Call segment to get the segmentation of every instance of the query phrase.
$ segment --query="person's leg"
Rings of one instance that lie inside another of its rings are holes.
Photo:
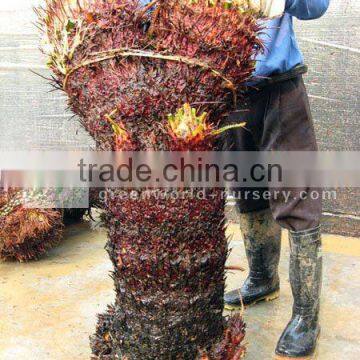
[[[279,357],[292,358],[309,356],[314,352],[319,334],[320,334],[319,317],[320,297],[322,278],[321,239],[320,227],[316,228],[297,232],[290,231],[290,281],[294,300],[292,317],[281,336],[276,348],[276,353]]]
[[[249,268],[249,274],[242,287],[225,294],[225,307],[232,310],[242,306],[256,303],[263,300],[269,301],[278,297],[279,289],[278,264],[280,256],[281,234],[281,228],[274,220],[271,213],[269,201],[260,196],[252,197],[253,191],[264,192],[266,188],[258,189],[242,188],[235,191],[237,209],[239,213],[240,227],[243,237]],[[243,106],[229,117],[229,123],[246,122],[246,129],[237,129],[226,134],[226,150],[241,151],[258,151],[259,147],[256,143],[264,128],[264,121],[271,95],[271,91],[267,89],[255,93],[247,99]]]
[[[251,305],[261,301],[269,301],[275,299],[279,296],[279,290],[280,286],[278,272],[278,267],[280,255],[281,237],[281,227],[273,220],[270,209],[265,210],[255,211],[240,214],[240,228],[243,235],[246,254],[249,266],[249,273],[247,278],[241,288],[232,291],[225,294],[225,309],[230,310],[237,309],[243,305]]]
[[[265,127],[263,134],[263,139],[257,139],[260,143],[260,150],[265,151],[279,151],[283,152],[294,151],[317,151],[317,145],[311,113],[308,98],[302,77],[299,77],[274,85],[273,90],[273,97],[264,121]],[[269,203],[275,220],[284,228],[293,231],[301,231],[315,228],[319,225],[322,211],[321,201],[320,197],[314,199],[310,196],[311,192],[319,189],[310,188],[305,185],[301,187],[291,188],[284,187],[270,188],[273,193],[277,190],[277,196],[273,196]],[[287,193],[288,198],[286,202],[283,194]]]
[[[312,354],[315,348],[320,329],[318,319],[322,274],[321,239],[320,227],[321,211],[321,201],[319,195],[315,201],[309,194],[313,191],[319,190],[304,186],[299,188],[285,188],[269,189],[273,191],[287,191],[290,197],[287,202],[281,197],[273,197],[270,202],[272,213],[277,222],[283,227],[289,230],[290,252],[290,280],[294,301],[292,317],[281,337],[276,348],[276,353],[283,357],[303,357]],[[263,150],[282,151],[317,151],[317,146],[307,94],[302,78],[300,77],[277,85],[277,106],[271,108],[267,115],[265,123],[270,127],[275,123],[278,128],[277,135],[268,137],[272,140],[262,144]]]
[[[310,355],[314,350],[319,330],[318,320],[322,262],[321,253],[321,238],[319,225],[321,216],[321,200],[313,200],[309,195],[312,190],[305,186],[301,188],[279,188],[270,190],[274,195],[274,191],[285,191],[291,196],[287,202],[284,197],[273,196],[270,202],[272,214],[278,224],[289,230],[291,247],[290,278],[294,300],[293,316],[280,339],[276,351],[279,356],[296,357]],[[317,151],[317,145],[308,100],[302,77],[298,78],[272,85],[270,89],[260,91],[253,99],[248,116],[247,128],[251,136],[251,140],[258,151]],[[257,207],[250,203],[243,202],[240,206],[250,219],[254,216]],[[260,231],[253,230],[252,239],[259,239],[264,238],[260,234],[273,234],[270,230],[265,228]],[[246,286],[236,292],[246,298]],[[270,236],[268,241],[274,244],[278,237]],[[259,209],[263,209],[264,201],[258,203]],[[228,299],[230,303],[234,302],[232,297]],[[241,143],[241,133],[237,136]],[[262,259],[261,264],[268,263]],[[251,229],[259,229],[255,226]]]

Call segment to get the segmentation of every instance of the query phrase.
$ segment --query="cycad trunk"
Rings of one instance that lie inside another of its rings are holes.
[[[6,191],[0,190],[0,260],[16,260],[22,262],[38,259],[50,249],[58,244],[61,240],[63,227],[63,218],[60,209],[38,208],[26,206],[31,204],[36,198],[31,191],[10,189],[12,190]]]
[[[160,190],[164,198],[160,200],[155,190],[136,190],[137,200],[120,200],[115,196],[109,203],[109,236],[108,251],[115,267],[114,276],[116,292],[116,301],[114,307],[110,310],[114,315],[111,326],[103,322],[108,316],[100,317],[97,334],[92,343],[94,353],[101,357],[108,353],[112,356],[125,356],[130,359],[195,359],[201,349],[207,349],[219,341],[226,326],[222,314],[225,270],[224,268],[227,255],[227,243],[224,230],[224,202],[221,189],[208,189],[206,199],[195,198],[199,190],[192,191]],[[181,200],[175,200],[175,195],[185,197]]]
[[[94,136],[99,148],[110,150],[214,150],[214,128],[233,106],[239,86],[250,77],[255,65],[252,57],[262,48],[257,36],[259,30],[254,17],[225,1],[158,0],[154,12],[145,11],[135,0],[88,0],[61,2],[48,0],[48,8],[42,15],[42,23],[51,47],[49,63],[57,78],[57,85],[68,93],[72,109],[79,115],[84,126]],[[109,233],[108,250],[115,269],[113,275],[116,291],[116,300],[105,315],[100,315],[96,334],[92,340],[93,355],[102,359],[240,359],[244,353],[244,325],[239,315],[227,320],[222,317],[227,246],[224,221],[224,201],[221,189],[208,189],[206,198],[196,196],[200,189],[159,190],[165,197],[147,195],[146,189],[134,189],[139,197],[116,196],[121,189],[108,190],[106,209]],[[171,196],[171,192],[181,195],[179,200]],[[189,104],[197,104],[193,110]]]
[[[85,200],[86,193],[81,189],[73,189],[64,191],[65,208],[60,208],[61,198],[54,194],[58,193],[53,189],[18,189],[12,188],[7,191],[0,189],[0,260],[16,260],[22,262],[37,260],[53,247],[59,244],[62,238],[64,226],[81,220],[88,209],[82,208],[69,208],[68,206],[72,204],[78,205],[76,201]],[[90,194],[89,203],[91,207],[97,205],[98,194],[93,189]]]

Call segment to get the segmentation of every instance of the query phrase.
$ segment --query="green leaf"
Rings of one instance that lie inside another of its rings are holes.
[[[75,27],[76,23],[73,20],[69,19],[68,20],[68,21],[66,25],[66,30],[68,33],[72,31]]]

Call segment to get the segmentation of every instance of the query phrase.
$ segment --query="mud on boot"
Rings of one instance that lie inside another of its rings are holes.
[[[230,292],[226,293],[224,298],[225,302],[225,308],[228,310],[234,310],[239,308],[243,305],[251,305],[261,301],[269,301],[279,297],[279,283],[278,268],[281,246],[281,227],[274,221],[270,210],[266,209],[258,212],[240,214],[240,225],[244,240],[246,254],[249,266],[249,275],[241,288]]]
[[[311,230],[296,232],[290,232],[290,280],[294,301],[292,317],[281,337],[276,348],[276,353],[279,358],[302,358],[310,356],[314,353],[320,332],[319,319],[319,314],[322,271],[321,242],[321,236],[320,227]]]

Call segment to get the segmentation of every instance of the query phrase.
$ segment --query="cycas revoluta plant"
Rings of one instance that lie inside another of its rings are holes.
[[[47,0],[47,8],[39,10],[40,22],[45,34],[50,67],[54,72],[57,86],[68,93],[71,108],[79,115],[84,126],[94,138],[99,149],[116,150],[216,150],[217,127],[228,111],[233,108],[241,85],[250,77],[255,65],[253,58],[262,48],[257,36],[260,30],[254,15],[244,7],[248,2],[171,0],[158,0],[143,8],[137,0],[96,0],[68,1]],[[224,221],[224,200],[221,189],[209,188],[205,198],[196,197],[197,189],[177,189],[159,190],[164,197],[149,189],[128,190],[138,195],[126,198],[117,196],[119,189],[108,190],[106,207],[109,236],[108,250],[115,269],[113,275],[116,291],[116,300],[105,315],[100,315],[96,334],[92,339],[93,355],[102,359],[240,359],[244,353],[244,325],[239,315],[226,321],[222,315],[227,244]],[[171,196],[175,192],[180,192],[182,196]]]
[[[106,314],[100,316],[96,334],[92,340],[93,353],[100,358],[161,359],[194,359],[198,357],[204,359],[239,359],[246,353],[243,342],[245,327],[240,315],[233,317],[228,321],[222,317],[225,274],[225,262],[228,254],[224,220],[224,199],[222,189],[210,188],[199,196],[203,189],[184,189],[160,190],[152,189],[131,190],[131,197],[117,196],[117,190],[109,191],[107,204],[109,236],[108,251],[115,268],[113,275],[116,291],[116,301]],[[196,110],[186,104],[173,116],[169,115],[168,138],[167,146],[169,150],[179,151],[183,150],[204,151],[214,149],[215,139],[219,132],[209,124],[205,113],[197,115]],[[130,150],[133,146],[128,134],[123,134],[122,150]]]
[[[81,220],[87,211],[87,209],[78,208],[74,209],[70,208],[63,209],[44,206],[44,200],[47,204],[51,200],[47,191],[36,191],[28,189],[10,189],[6,191],[0,189],[0,260],[16,260],[22,262],[39,259],[42,256],[49,250],[60,243],[63,236],[63,230],[64,226]],[[90,197],[90,204],[93,205],[96,199],[96,194],[93,190]]]
[[[24,205],[23,201],[25,197],[32,197],[29,192],[18,190],[12,190],[8,191],[0,191],[0,260],[16,260],[22,262],[39,259],[45,253],[60,242],[62,236],[63,224],[63,219],[61,211],[54,209],[31,208]]]
[[[98,148],[115,149],[113,123],[124,123],[136,147],[143,150],[150,148],[163,149],[162,132],[169,113],[175,113],[185,103],[195,104],[199,112],[211,112],[211,120],[219,121],[226,112],[229,102],[233,101],[238,85],[248,79],[255,67],[254,54],[262,48],[257,35],[260,30],[254,16],[239,12],[238,7],[223,8],[230,1],[211,1],[212,7],[204,0],[193,1],[187,0],[154,1],[156,8],[153,12],[146,11],[148,7],[142,8],[137,0],[47,0],[46,10],[39,10],[40,22],[45,34],[45,49],[49,56],[49,65],[56,75],[56,85],[67,92],[72,110],[79,115],[84,126],[96,139]]]

